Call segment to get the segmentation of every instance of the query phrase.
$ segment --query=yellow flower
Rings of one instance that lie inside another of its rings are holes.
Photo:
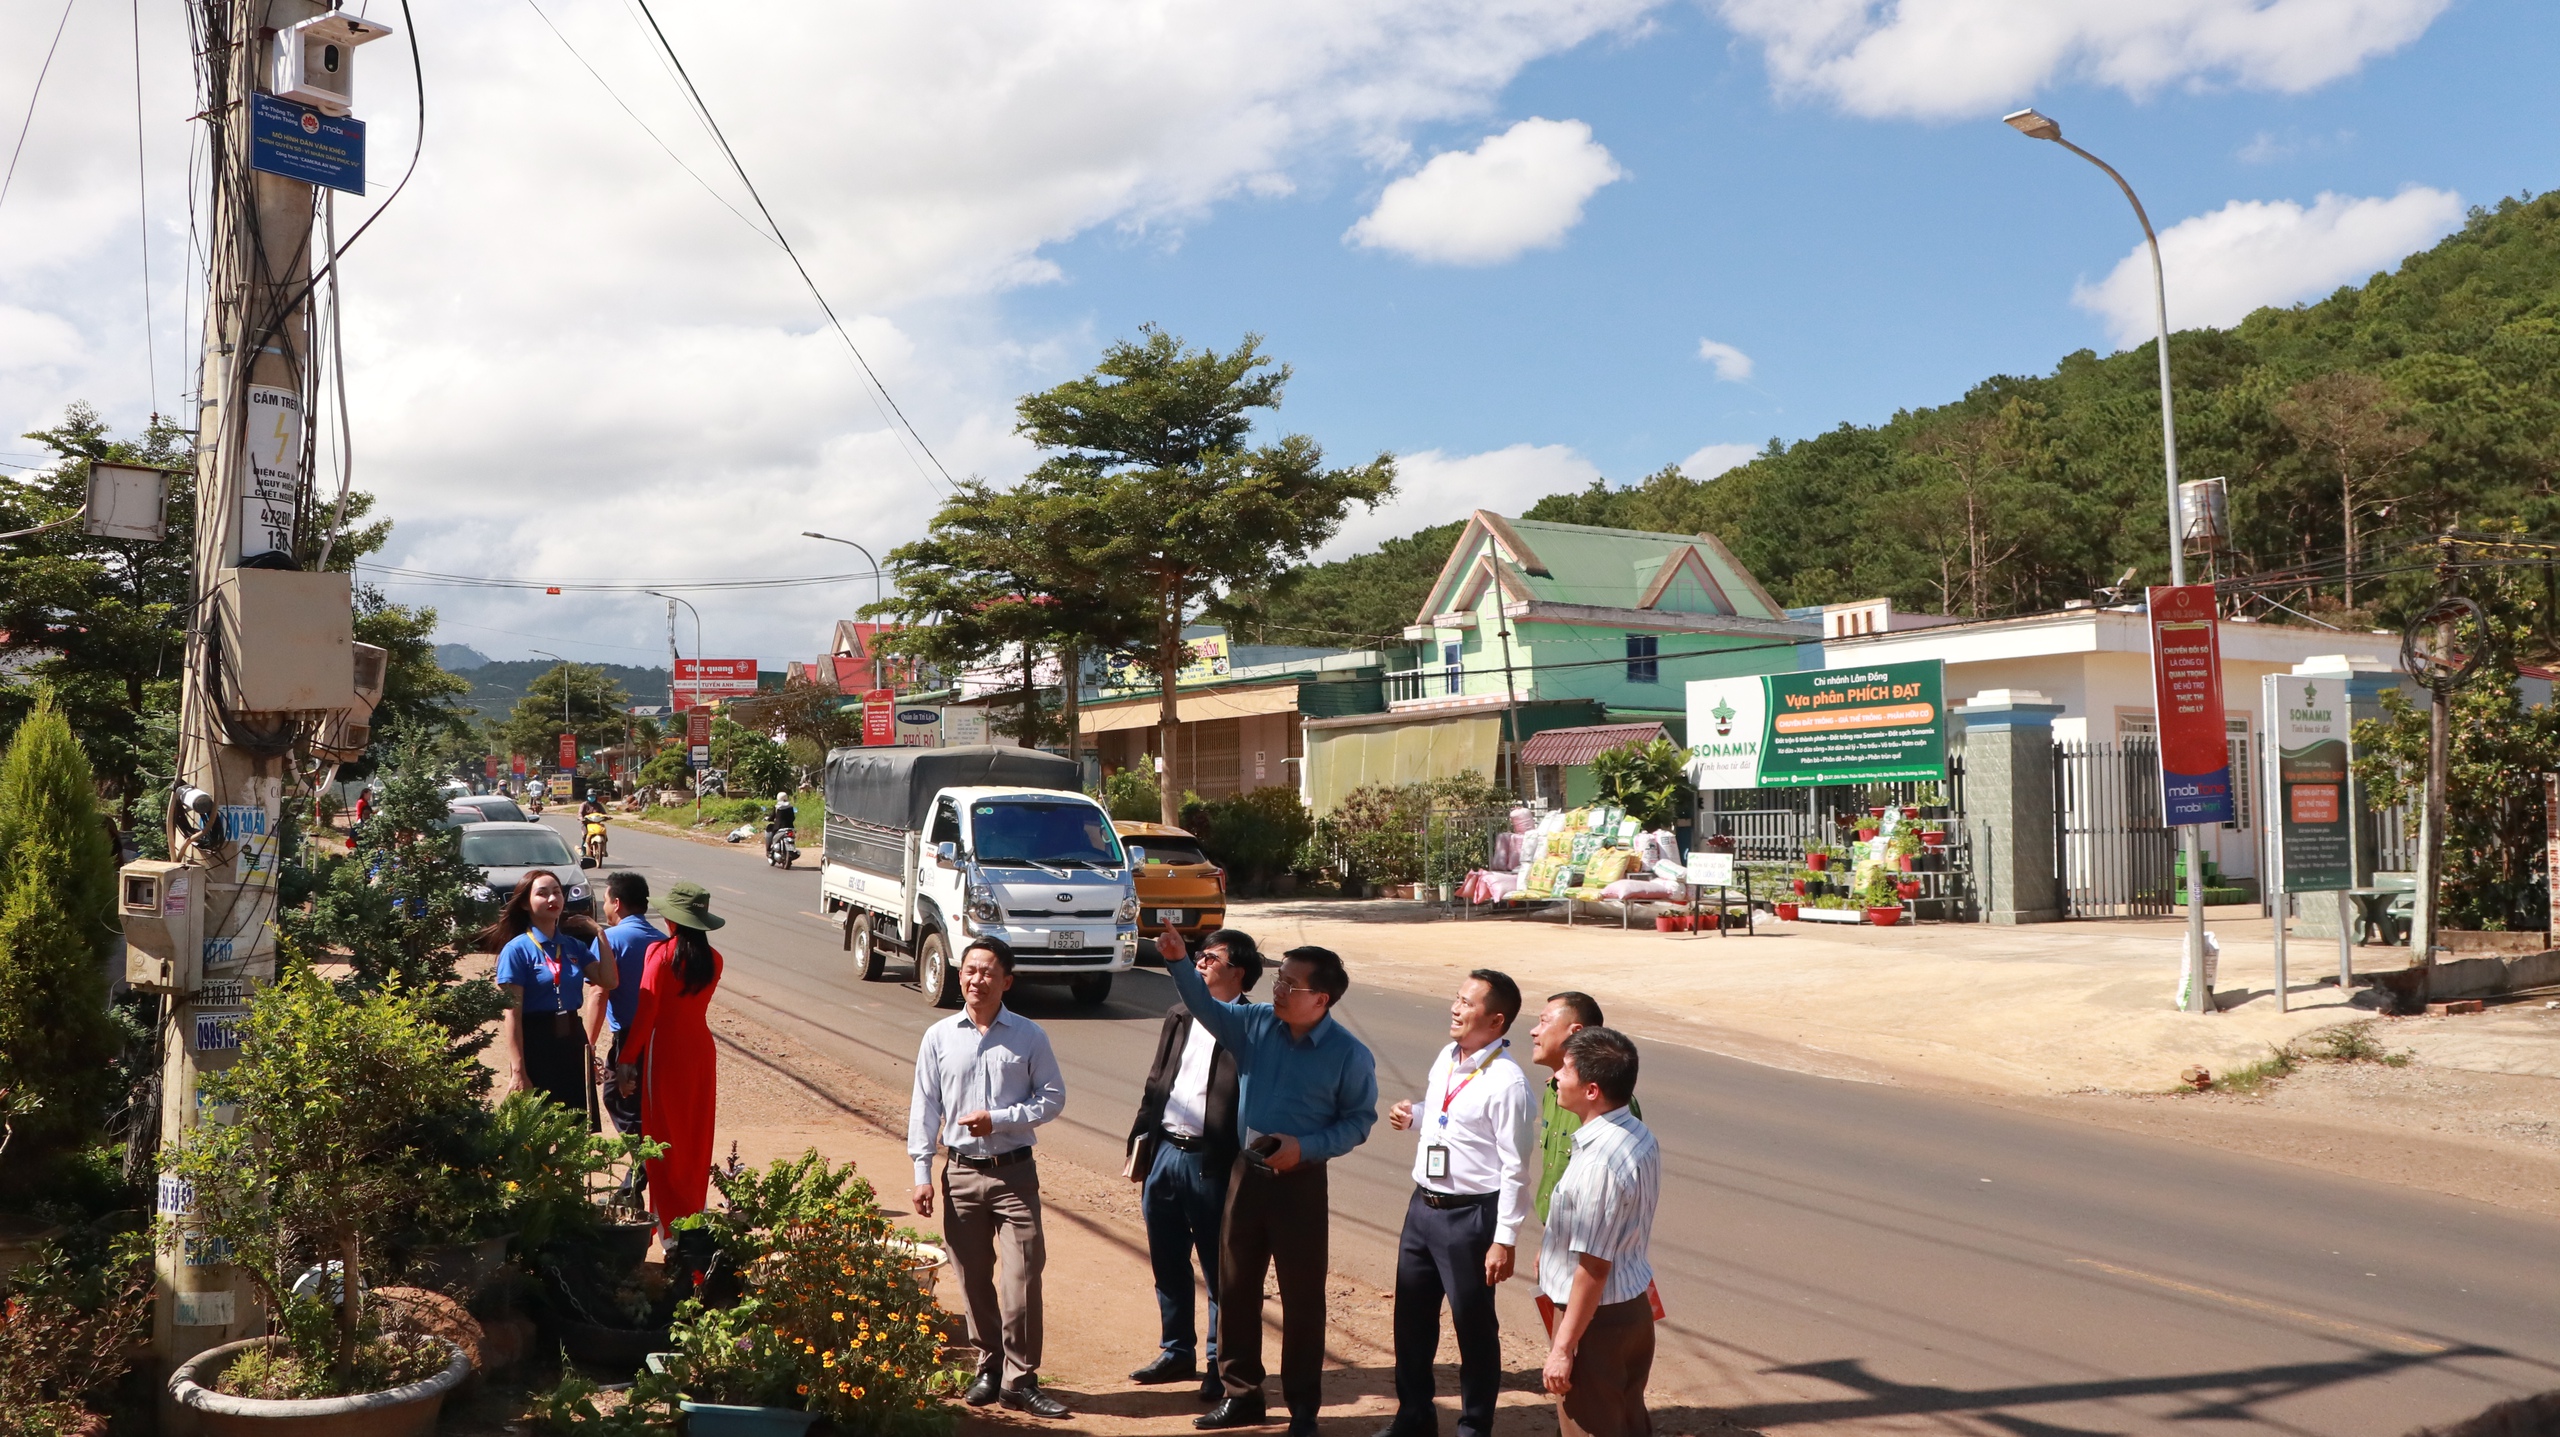
[[[845,1320],[844,1312],[840,1311],[834,1311],[831,1315],[833,1322],[840,1323]]]

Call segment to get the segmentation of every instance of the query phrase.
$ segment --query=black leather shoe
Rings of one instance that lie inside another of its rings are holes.
[[[981,1407],[997,1402],[999,1395],[999,1384],[993,1376],[980,1373],[965,1392],[963,1400],[968,1406]]]
[[[1259,1395],[1223,1397],[1211,1411],[1194,1419],[1194,1428],[1212,1430],[1262,1425],[1268,1421],[1263,1398]]]
[[[1313,1416],[1292,1417],[1287,1430],[1287,1437],[1318,1437],[1319,1429],[1317,1421]]]
[[[1027,1376],[1020,1385],[1002,1389],[1001,1400],[1005,1407],[1039,1417],[1053,1419],[1068,1417],[1070,1410],[1066,1405],[1040,1392],[1036,1378]]]
[[[1222,1380],[1213,1372],[1202,1378],[1197,1397],[1202,1402],[1214,1403],[1222,1399],[1224,1394]]]
[[[1191,1358],[1170,1352],[1161,1352],[1158,1356],[1148,1364],[1129,1374],[1130,1380],[1143,1385],[1161,1384],[1191,1380],[1199,1374],[1196,1362]]]

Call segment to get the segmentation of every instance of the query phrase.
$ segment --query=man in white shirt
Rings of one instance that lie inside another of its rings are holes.
[[[1045,1253],[1033,1129],[1058,1117],[1065,1101],[1061,1074],[1045,1031],[1002,1006],[1013,981],[1014,955],[1002,939],[978,936],[963,953],[960,971],[963,1011],[928,1028],[919,1044],[907,1144],[914,1167],[913,1209],[925,1219],[934,1212],[933,1158],[938,1147],[946,1158],[942,1181],[944,1235],[963,1284],[969,1340],[977,1353],[977,1374],[963,1399],[974,1407],[996,1402],[1040,1417],[1065,1417],[1070,1409],[1040,1391],[1036,1375],[1043,1345],[1042,1287]],[[1004,1262],[999,1286],[998,1247]]]
[[[1557,1076],[1557,1100],[1583,1122],[1573,1135],[1573,1154],[1551,1197],[1536,1276],[1552,1345],[1542,1373],[1544,1389],[1558,1397],[1561,1437],[1652,1437],[1644,1392],[1655,1347],[1649,1245],[1660,1186],[1660,1152],[1653,1134],[1628,1109],[1638,1073],[1638,1052],[1626,1036],[1604,1026],[1577,1031],[1567,1042]]]
[[[1463,978],[1450,1009],[1449,1042],[1430,1069],[1422,1101],[1399,1100],[1388,1117],[1395,1130],[1418,1130],[1414,1182],[1400,1239],[1393,1318],[1397,1415],[1378,1437],[1435,1437],[1433,1359],[1440,1341],[1440,1312],[1445,1297],[1460,1353],[1460,1437],[1490,1437],[1500,1382],[1501,1361],[1494,1289],[1513,1272],[1517,1232],[1527,1210],[1528,1154],[1536,1110],[1524,1072],[1510,1055],[1508,1033],[1523,1001],[1515,980],[1495,970],[1479,969]]]
[[[1167,1012],[1130,1135],[1125,1175],[1142,1186],[1141,1201],[1161,1322],[1159,1353],[1130,1377],[1143,1385],[1201,1380],[1198,1394],[1203,1401],[1217,1401],[1218,1251],[1227,1186],[1241,1142],[1237,1121],[1240,1081],[1234,1056],[1179,1002]],[[1263,963],[1256,942],[1242,931],[1221,928],[1204,941],[1198,967],[1211,996],[1222,1002],[1237,1002],[1254,987]],[[1203,1362],[1195,1325],[1194,1256],[1209,1297],[1207,1351]]]

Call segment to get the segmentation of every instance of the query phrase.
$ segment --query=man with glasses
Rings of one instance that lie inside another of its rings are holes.
[[[1269,1007],[1218,1000],[1187,957],[1179,931],[1170,929],[1158,942],[1170,975],[1187,1008],[1235,1059],[1239,1075],[1243,1148],[1227,1186],[1219,1253],[1218,1373],[1225,1396],[1193,1425],[1208,1430],[1258,1425],[1266,1419],[1261,1332],[1263,1275],[1275,1271],[1282,1307],[1281,1378],[1291,1437],[1314,1437],[1321,1403],[1329,1233],[1327,1163],[1363,1142],[1376,1118],[1375,1062],[1368,1049],[1330,1016],[1349,983],[1339,955],[1318,946],[1290,949],[1272,986]]]
[[[1201,1381],[1201,1400],[1214,1401],[1222,1394],[1217,1376],[1219,1297],[1217,1256],[1226,1191],[1241,1141],[1237,1126],[1238,1075],[1235,1058],[1183,1004],[1176,1003],[1166,1015],[1128,1144],[1127,1177],[1142,1184],[1141,1200],[1161,1321],[1161,1352],[1130,1378],[1144,1385],[1187,1382],[1201,1375],[1194,1317],[1192,1263],[1195,1252],[1209,1302],[1206,1378]],[[1210,996],[1223,1003],[1239,1002],[1254,986],[1263,963],[1255,941],[1242,931],[1222,929],[1207,937],[1198,959],[1199,971]]]

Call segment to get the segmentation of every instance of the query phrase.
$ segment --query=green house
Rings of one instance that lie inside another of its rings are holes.
[[[1526,774],[1512,774],[1519,742],[1547,728],[1660,720],[1676,738],[1685,734],[1685,684],[1692,679],[1792,671],[1821,644],[1820,623],[1791,617],[1713,536],[1654,533],[1524,520],[1478,510],[1472,514],[1404,638],[1412,646],[1390,665],[1385,680],[1388,712],[1305,723],[1310,805],[1321,814],[1361,784],[1410,782],[1472,770],[1526,792]]]

